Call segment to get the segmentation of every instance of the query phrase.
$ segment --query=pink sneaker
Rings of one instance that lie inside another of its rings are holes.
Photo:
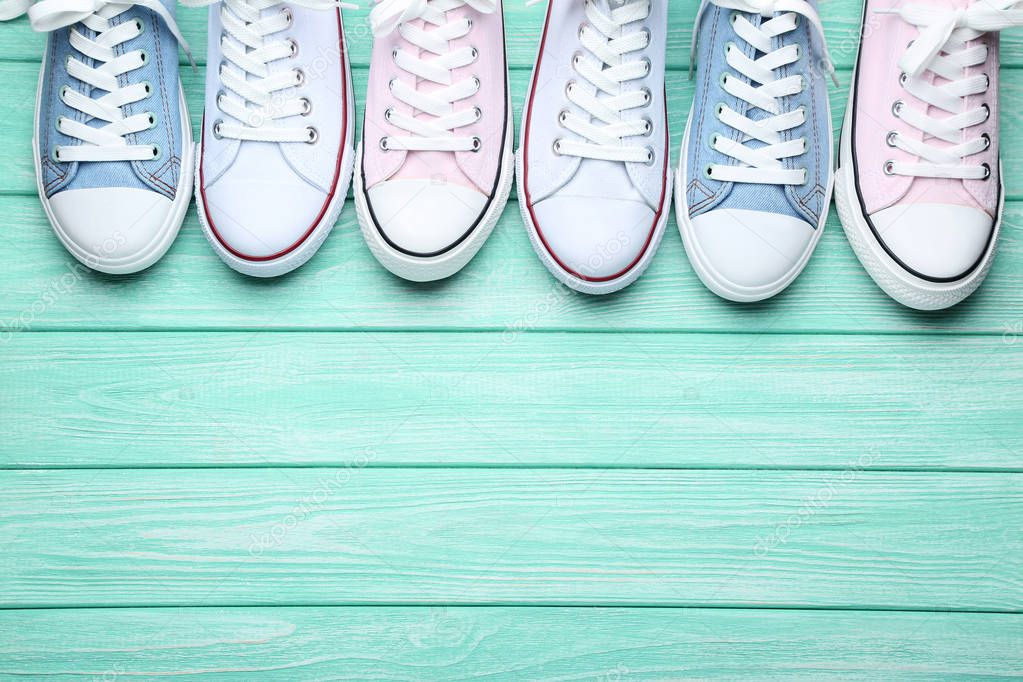
[[[370,14],[375,41],[371,65],[362,142],[357,160],[355,196],[359,219],[366,242],[379,262],[395,275],[414,281],[431,281],[446,278],[463,268],[481,248],[503,212],[513,181],[512,123],[508,101],[507,65],[505,60],[503,16],[499,0],[383,0]]]
[[[911,308],[930,310],[947,308],[965,299],[980,286],[992,263],[1000,228],[1003,195],[998,148],[998,30],[1023,23],[1023,4],[1018,0],[932,0],[916,3],[899,0],[866,0],[863,37],[842,137],[836,196],[841,221],[856,254],[874,280],[894,299]]]

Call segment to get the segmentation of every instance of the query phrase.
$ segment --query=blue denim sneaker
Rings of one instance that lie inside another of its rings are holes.
[[[684,244],[695,271],[708,288],[725,299],[747,303],[767,299],[783,291],[804,269],[823,231],[833,186],[831,119],[825,77],[834,71],[824,45],[823,29],[814,4],[803,0],[703,0],[697,19],[692,57],[698,62],[694,103],[682,147],[675,204]]]
[[[105,273],[124,274],[140,271],[156,262],[170,248],[183,220],[192,194],[193,150],[190,125],[178,74],[178,42],[183,42],[175,23],[173,1],[143,0],[134,4],[94,0],[85,12],[63,0],[47,0],[33,5],[29,0],[0,1],[0,20],[27,13],[34,30],[49,33],[39,84],[34,142],[38,190],[49,220],[64,246],[83,264]]]

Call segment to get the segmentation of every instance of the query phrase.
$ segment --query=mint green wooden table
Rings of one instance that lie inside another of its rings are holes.
[[[1023,675],[1023,151],[1023,31],[1003,37],[1003,147],[1009,200],[1002,249],[989,281],[974,299],[946,314],[914,314],[889,301],[862,272],[834,218],[808,271],[785,296],[765,305],[739,308],[714,298],[696,281],[673,226],[647,276],[623,294],[598,301],[565,292],[534,258],[513,202],[481,257],[453,281],[422,287],[399,282],[377,267],[361,240],[351,204],[322,252],[304,269],[276,283],[247,280],[223,267],[200,234],[194,212],[166,260],[142,275],[116,280],[79,270],[53,237],[35,195],[29,140],[41,42],[23,21],[0,27],[0,433],[0,677],[251,679],[260,671],[279,679],[502,679],[621,680],[734,677],[920,679]],[[692,94],[685,74],[695,2],[672,0],[669,85],[673,143],[677,148]],[[839,121],[855,52],[858,3],[838,0],[821,4],[844,86],[832,94]],[[521,105],[543,8],[507,7],[514,103]],[[357,93],[365,88],[370,44],[363,10],[347,14]],[[205,12],[181,11],[184,31],[203,63]],[[183,69],[194,120],[201,116],[201,77]]]

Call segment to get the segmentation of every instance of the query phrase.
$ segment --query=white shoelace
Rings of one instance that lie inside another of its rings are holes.
[[[187,6],[205,6],[219,2],[222,23],[221,46],[223,61],[218,73],[221,88],[216,100],[217,108],[231,120],[215,119],[213,126],[214,137],[248,141],[314,144],[320,138],[316,127],[303,124],[300,117],[307,116],[312,112],[312,102],[300,93],[307,75],[299,68],[275,70],[270,67],[272,62],[297,57],[300,48],[296,40],[279,35],[292,26],[293,16],[290,10],[284,7],[266,17],[262,13],[286,3],[316,10],[336,10],[355,6],[331,0],[181,0]]]
[[[890,175],[979,180],[990,178],[991,168],[986,164],[967,163],[966,158],[989,150],[992,142],[986,134],[967,139],[966,131],[987,121],[990,116],[990,107],[986,104],[966,110],[966,98],[987,93],[991,81],[986,74],[964,75],[967,69],[985,64],[989,58],[986,45],[967,45],[985,33],[1023,25],[1023,0],[982,0],[963,10],[951,11],[918,4],[905,4],[895,9],[878,11],[879,14],[893,14],[919,29],[920,33],[898,62],[903,74],[900,79],[903,89],[914,97],[945,113],[943,118],[910,107],[900,99],[893,104],[892,112],[907,125],[923,133],[922,141],[892,131],[887,138],[888,144],[918,158],[918,162],[887,161],[883,170]],[[938,78],[934,80],[927,75],[928,70]],[[940,140],[939,145],[926,140]]]
[[[573,81],[567,85],[566,97],[584,112],[585,117],[567,109],[559,115],[560,126],[582,139],[557,138],[554,143],[554,150],[558,155],[631,163],[652,163],[656,155],[651,147],[636,143],[635,137],[648,137],[654,131],[651,118],[626,118],[628,112],[646,107],[652,102],[652,94],[648,88],[626,89],[629,83],[646,78],[652,69],[648,59],[628,56],[646,49],[650,41],[649,29],[627,26],[648,19],[651,9],[650,0],[632,0],[612,9],[609,16],[591,0],[586,0],[585,7],[586,22],[580,27],[578,36],[581,46],[600,61],[598,66],[578,53],[572,63],[574,72],[593,88],[594,92]],[[540,0],[531,0],[528,7]]]
[[[393,59],[399,68],[411,76],[412,85],[399,77],[388,83],[392,97],[421,113],[417,117],[389,107],[385,112],[388,122],[409,135],[381,137],[380,145],[383,150],[478,152],[483,144],[480,138],[456,134],[459,129],[476,123],[484,113],[477,107],[458,107],[459,103],[474,96],[480,89],[480,81],[476,76],[455,82],[453,72],[475,62],[480,56],[475,46],[451,49],[450,42],[469,36],[473,26],[471,19],[448,20],[448,12],[466,6],[485,14],[496,12],[498,0],[382,0],[370,13],[372,33],[378,37],[385,36],[396,30],[413,50],[395,49]],[[423,82],[442,86],[431,90],[421,89]],[[412,23],[420,18],[429,28]],[[431,56],[422,59],[419,54]]]
[[[754,60],[732,45],[726,46],[727,65],[747,81],[726,72],[721,84],[725,92],[757,109],[767,112],[770,116],[755,120],[737,112],[727,105],[720,105],[716,112],[719,121],[743,134],[740,140],[716,134],[710,142],[715,150],[737,161],[739,165],[713,164],[704,171],[711,179],[724,182],[782,185],[802,185],[806,180],[806,168],[785,168],[785,160],[803,155],[807,150],[806,138],[784,140],[784,133],[803,124],[806,119],[805,108],[786,110],[784,98],[801,93],[805,87],[805,76],[798,74],[778,79],[775,70],[794,64],[804,57],[798,44],[790,43],[773,50],[773,39],[795,31],[802,16],[813,25],[822,45],[824,67],[834,79],[834,68],[825,46],[823,26],[815,8],[804,0],[704,0],[697,17],[697,27],[705,9],[711,5],[734,10],[733,26],[737,35],[763,56]],[[767,20],[756,26],[740,13],[759,14]],[[692,53],[695,57],[697,35],[694,30]],[[763,145],[756,149],[747,145],[753,140]]]
[[[187,52],[187,46],[172,16],[158,0],[136,0],[132,2],[103,0],[47,0],[34,4],[29,0],[12,0],[0,3],[0,20],[12,19],[26,13],[34,30],[44,33],[71,26],[69,42],[74,51],[91,60],[93,66],[74,56],[69,56],[66,66],[69,77],[88,85],[94,95],[86,95],[71,84],[63,84],[58,95],[67,107],[84,114],[84,122],[61,116],[54,124],[63,135],[79,140],[81,144],[57,146],[50,153],[55,162],[148,161],[161,156],[159,146],[129,144],[125,137],[156,127],[156,113],[149,112],[126,116],[122,107],[143,101],[152,95],[152,84],[142,82],[120,86],[118,78],[146,66],[150,56],[143,50],[118,51],[145,31],[144,22],[138,18],[114,24],[113,20],[137,6],[151,10],[160,18]],[[78,23],[96,34],[90,38],[79,29]],[[95,127],[87,124],[95,120],[104,121],[106,125]]]

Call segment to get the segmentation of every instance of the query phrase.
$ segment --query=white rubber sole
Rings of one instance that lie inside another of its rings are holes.
[[[686,170],[688,166],[687,151],[689,146],[690,126],[695,112],[691,110],[683,139],[680,157],[680,166],[677,172],[676,201],[676,217],[685,250],[692,266],[700,280],[708,289],[721,298],[738,303],[752,303],[766,300],[778,295],[789,287],[806,268],[824,233],[835,182],[835,174],[831,174],[826,191],[824,207],[813,237],[795,265],[777,280],[759,287],[746,287],[731,281],[718,273],[701,249],[690,219],[685,190],[687,185]],[[833,134],[829,129],[829,148],[833,148]],[[828,103],[828,116],[830,121],[830,103]]]
[[[193,177],[193,159],[194,147],[191,131],[191,124],[183,89],[179,82],[179,102],[182,144],[182,157],[178,184],[170,212],[158,231],[156,238],[129,258],[123,259],[104,258],[103,253],[108,247],[103,244],[93,245],[92,250],[74,241],[61,226],[55,215],[45,194],[42,179],[42,162],[39,152],[38,136],[40,103],[42,95],[43,73],[41,69],[37,95],[34,121],[33,144],[37,189],[45,212],[53,230],[65,249],[82,264],[96,271],[113,275],[127,275],[142,271],[152,266],[164,256],[175,240],[184,221],[192,197]],[[42,70],[49,61],[44,57]]]
[[[396,276],[412,282],[430,282],[448,278],[463,269],[477,254],[489,238],[503,213],[510,195],[514,177],[511,109],[508,105],[504,146],[499,177],[493,199],[472,233],[454,248],[440,255],[431,257],[417,257],[400,251],[387,243],[376,224],[369,208],[362,168],[363,145],[360,143],[357,155],[354,193],[358,219],[364,239],[372,254],[383,267]]]
[[[219,240],[208,223],[202,190],[198,185],[202,176],[199,169],[202,159],[202,153],[196,153],[196,168],[195,172],[197,213],[204,234],[218,256],[227,265],[239,273],[258,278],[274,278],[290,273],[305,264],[316,254],[332,231],[344,207],[351,184],[354,167],[353,145],[355,124],[355,110],[350,67],[345,50],[344,74],[346,85],[347,128],[345,138],[342,142],[341,165],[337,182],[323,217],[304,241],[297,247],[281,257],[271,260],[254,260],[242,258],[232,253]]]
[[[521,215],[533,248],[541,262],[556,279],[567,287],[578,292],[591,295],[608,295],[628,287],[640,278],[648,268],[658,250],[663,239],[671,209],[673,184],[670,168],[665,183],[665,196],[661,215],[646,250],[636,264],[621,276],[612,280],[598,282],[582,279],[565,270],[554,258],[544,244],[537,228],[533,221],[525,194],[524,171],[524,153],[520,150],[516,158],[517,192]]]
[[[852,105],[855,100],[855,74],[844,124],[840,148],[840,166],[837,174],[836,203],[840,220],[848,240],[861,264],[879,287],[894,300],[907,307],[923,311],[942,310],[958,304],[974,293],[981,285],[989,272],[994,259],[1000,234],[1004,203],[1004,184],[1000,189],[1000,201],[992,239],[979,265],[964,279],[948,283],[935,283],[920,278],[907,271],[888,254],[875,236],[862,210],[855,182],[851,143]],[[999,183],[1003,178],[1000,166]]]

